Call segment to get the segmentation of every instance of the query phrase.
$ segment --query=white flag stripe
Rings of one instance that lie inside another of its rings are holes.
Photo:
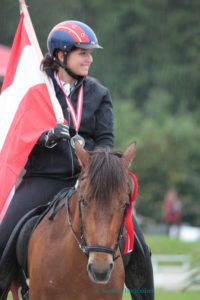
[[[39,70],[39,62],[37,61],[37,57],[35,51],[33,47],[29,45],[24,48],[22,52],[16,72],[15,76],[14,81],[8,88],[4,90],[0,97],[0,105],[1,109],[0,112],[0,116],[1,124],[3,124],[0,129],[0,152],[4,143],[12,122],[20,103],[24,96],[30,88],[40,83],[44,83],[44,77],[43,73]],[[13,99],[13,101],[9,100]]]
[[[34,47],[34,48],[37,58],[39,61],[38,69],[40,69],[40,64],[43,58],[43,55],[38,42],[30,17],[28,13],[26,5],[25,6],[21,5],[23,6],[23,10],[26,16],[24,19],[24,26],[26,30],[29,40]],[[64,117],[61,106],[60,105],[55,93],[54,89],[53,84],[50,79],[45,72],[43,73],[44,77],[44,81],[47,87],[48,91],[56,118],[57,122],[62,123],[64,123]]]
[[[31,26],[32,28],[32,23],[30,19],[30,17],[29,19],[27,15],[27,18],[24,18],[24,22],[23,22],[25,30],[26,30],[26,34],[28,35],[28,38],[32,46],[33,45],[34,45],[34,49],[36,54],[37,54],[37,59],[39,62],[40,65],[41,60],[42,62],[43,56],[42,52],[38,43],[38,41],[33,28],[32,29],[32,34],[30,34]]]

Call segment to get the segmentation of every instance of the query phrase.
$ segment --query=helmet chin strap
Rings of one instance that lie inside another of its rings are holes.
[[[58,59],[55,57],[54,56],[54,61],[67,72],[69,76],[70,76],[76,80],[78,80],[84,77],[79,75],[78,75],[74,73],[71,69],[67,67],[67,54],[69,53],[65,52],[64,53],[64,61],[63,63]]]

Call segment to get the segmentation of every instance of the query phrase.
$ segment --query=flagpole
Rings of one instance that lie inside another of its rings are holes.
[[[20,8],[24,15],[25,20],[27,28],[29,33],[29,37],[33,46],[35,47],[36,53],[40,62],[43,58],[43,55],[37,39],[35,31],[26,5],[25,0],[19,0]],[[53,107],[57,122],[59,123],[63,123],[64,122],[64,118],[62,110],[60,105],[57,99],[53,90],[52,85],[48,76],[45,71],[44,73],[44,77],[45,81],[48,91],[51,101]]]

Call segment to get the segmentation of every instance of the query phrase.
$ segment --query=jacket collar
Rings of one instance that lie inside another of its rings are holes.
[[[47,75],[51,78],[54,84],[55,90],[55,92],[57,92],[61,90],[61,89],[54,76],[54,73],[55,71],[49,68],[49,69],[46,70]],[[77,80],[77,81],[72,92],[73,93],[82,85],[85,79],[85,77],[80,78],[82,79]]]

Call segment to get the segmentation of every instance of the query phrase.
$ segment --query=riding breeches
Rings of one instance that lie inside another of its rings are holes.
[[[28,177],[23,179],[21,183],[18,187],[15,193],[2,222],[0,226],[0,259],[2,255],[9,238],[13,230],[20,219],[27,213],[38,206],[44,205],[53,200],[53,197],[62,189],[68,187],[74,186],[76,180],[60,180],[52,178],[34,177]]]
[[[134,216],[133,220],[135,232],[135,237],[134,248],[131,254],[130,260],[125,269],[125,282],[126,286],[131,294],[132,299],[137,300],[154,300],[154,289],[153,272],[151,260],[151,253],[149,248],[145,242],[144,238],[136,221]]]

